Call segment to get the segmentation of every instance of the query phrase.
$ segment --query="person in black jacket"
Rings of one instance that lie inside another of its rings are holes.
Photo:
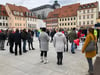
[[[21,35],[23,42],[23,52],[26,53],[27,52],[26,47],[27,34],[26,29],[24,29],[21,34]]]
[[[20,34],[18,29],[16,29],[16,31],[14,35],[15,48],[15,55],[17,55],[17,46],[19,46],[19,54],[22,55],[21,44],[21,34]]]
[[[29,49],[29,50],[33,49],[31,50],[35,50],[35,48],[33,48],[33,37],[31,31],[32,30],[28,30],[28,34],[27,37]],[[31,49],[30,47],[31,44]]]
[[[6,37],[4,30],[0,30],[2,31],[0,34],[0,49],[2,50],[6,50],[4,48]]]
[[[54,28],[51,32],[50,37],[51,35],[51,41],[50,42],[54,41],[53,40],[53,38],[56,32]]]
[[[10,46],[9,51],[10,49],[10,53],[14,53],[13,49],[14,43],[14,34],[12,30],[10,30],[9,33],[8,37],[8,41]]]

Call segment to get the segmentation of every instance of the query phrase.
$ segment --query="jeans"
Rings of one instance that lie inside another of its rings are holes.
[[[23,52],[26,52],[26,40],[23,40]]]
[[[88,72],[91,73],[93,73],[93,67],[92,58],[87,58],[88,63],[89,67],[89,68]]]
[[[41,52],[40,56],[42,57],[44,57],[42,56],[47,57],[47,51],[41,51]]]
[[[33,42],[28,42],[29,50],[32,48],[33,50]],[[31,48],[30,46],[31,44]]]
[[[4,49],[5,41],[6,40],[1,40],[0,43],[0,49]]]
[[[63,52],[57,52],[57,64],[62,64],[63,54]]]
[[[19,46],[19,54],[22,55],[21,47],[21,43],[15,43],[15,55],[17,55],[17,46]]]
[[[71,47],[71,51],[72,53],[76,51],[74,51],[75,47],[75,44],[76,43],[72,42]]]

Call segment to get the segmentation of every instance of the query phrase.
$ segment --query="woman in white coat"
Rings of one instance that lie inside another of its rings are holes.
[[[40,53],[41,58],[41,62],[44,62],[45,65],[47,62],[47,52],[49,48],[49,37],[47,33],[46,32],[46,28],[41,28],[42,32],[40,33],[39,40],[40,47],[41,55]]]
[[[66,39],[65,35],[61,32],[62,30],[63,29],[59,29],[59,33],[58,31],[54,36],[54,38],[53,42],[55,49],[56,47],[57,57],[57,63],[58,65],[62,65],[62,62],[64,49],[65,43],[67,45]]]

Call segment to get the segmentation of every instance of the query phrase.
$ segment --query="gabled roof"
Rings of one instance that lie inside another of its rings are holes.
[[[80,3],[76,3],[78,4],[75,4],[64,6],[61,8],[61,11],[59,17],[68,17],[77,16],[77,11],[80,5]]]
[[[14,16],[19,16],[26,17],[35,17],[35,15],[27,16],[26,13],[26,12],[31,13],[30,10],[23,6],[18,6],[11,4],[9,4],[7,3],[8,6],[12,12]],[[23,13],[23,15],[15,15],[14,12],[15,11],[21,13]]]
[[[7,12],[4,5],[0,5],[0,16],[8,16]]]
[[[98,2],[93,2],[95,3],[91,3],[80,5],[79,10],[88,9],[93,8],[97,8],[98,6]]]

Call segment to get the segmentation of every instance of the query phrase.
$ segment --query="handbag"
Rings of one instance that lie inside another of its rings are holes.
[[[95,41],[94,39],[93,41],[90,35],[91,40],[87,46],[85,50],[85,52],[89,52],[94,51],[96,50],[96,46]]]

